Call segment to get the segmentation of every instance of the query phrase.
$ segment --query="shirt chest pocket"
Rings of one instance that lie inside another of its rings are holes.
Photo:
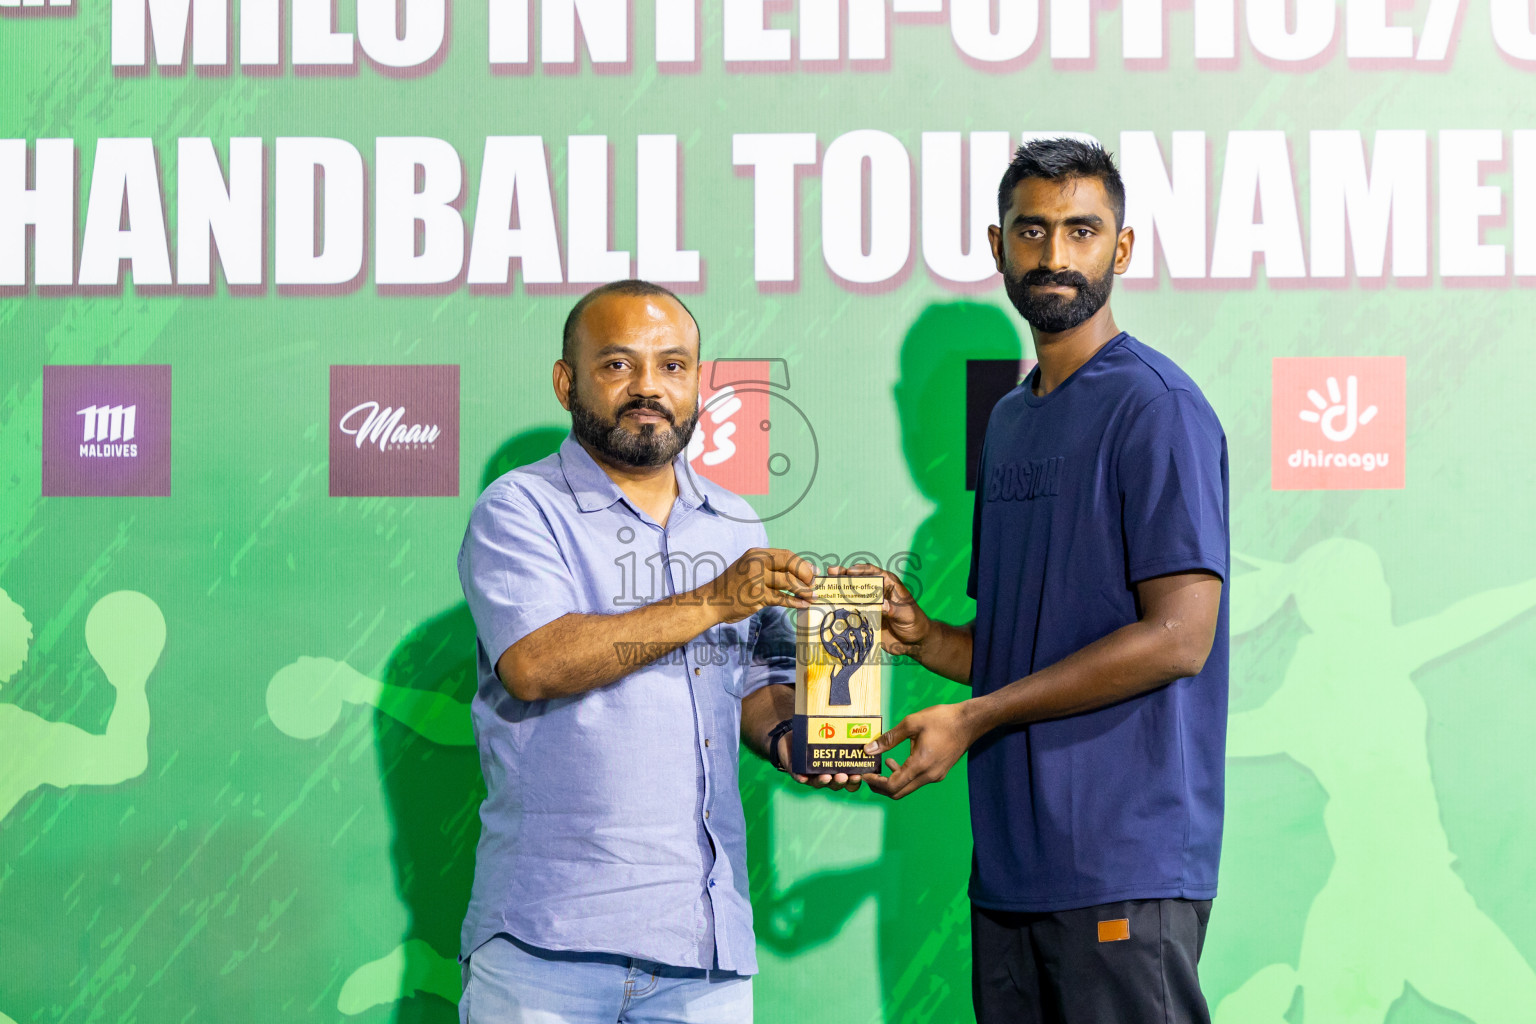
[[[748,676],[756,630],[755,617],[740,622],[715,626],[701,634],[693,646],[694,663],[704,670],[702,674],[713,676],[727,692],[738,699],[745,695],[749,682]]]

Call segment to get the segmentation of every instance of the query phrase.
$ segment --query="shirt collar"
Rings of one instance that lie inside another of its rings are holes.
[[[561,467],[568,487],[582,512],[592,512],[608,508],[618,501],[626,501],[624,493],[572,434],[568,434],[559,448]],[[673,463],[679,490],[678,500],[688,509],[693,510],[703,507],[714,513],[703,485],[688,463],[686,450],[676,456]]]

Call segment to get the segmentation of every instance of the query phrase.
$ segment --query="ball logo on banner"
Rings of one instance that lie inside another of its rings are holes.
[[[785,394],[789,389],[787,362],[782,359],[721,359],[700,363],[700,416],[686,454],[692,468],[700,475],[737,494],[755,498],[751,503],[758,521],[770,521],[793,509],[809,492],[819,466],[819,444],[809,417]]]
[[[1276,358],[1273,365],[1272,428],[1272,483],[1275,490],[1340,489],[1398,489],[1405,485],[1406,409],[1406,361],[1404,357],[1327,357],[1319,358]]]
[[[43,435],[43,494],[47,496],[168,496],[170,492],[170,448],[171,366],[48,366],[44,368]]]
[[[743,387],[738,390],[738,381],[767,379],[767,363],[762,361],[709,361],[700,366],[700,417],[687,451],[688,461],[698,473],[739,495],[763,495],[769,492],[768,462],[771,424],[766,392]],[[715,373],[717,362],[730,369],[728,375],[722,376]]]
[[[331,366],[330,373],[330,496],[454,496],[458,494],[459,404],[459,367],[455,365],[409,366]]]

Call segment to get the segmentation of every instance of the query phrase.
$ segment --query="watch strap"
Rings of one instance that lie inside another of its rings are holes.
[[[778,771],[788,773],[789,769],[779,759],[779,739],[791,731],[793,726],[793,719],[787,718],[775,725],[768,735],[767,742],[767,760]]]

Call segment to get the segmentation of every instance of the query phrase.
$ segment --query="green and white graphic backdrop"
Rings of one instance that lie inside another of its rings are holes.
[[[1525,0],[1120,0],[403,0],[75,0],[0,4],[0,965],[0,1022],[453,1021],[456,938],[470,879],[482,786],[464,706],[473,689],[473,633],[453,565],[466,514],[484,482],[553,450],[566,426],[548,382],[565,310],[592,281],[638,273],[685,291],[712,359],[778,360],[773,394],[802,413],[818,457],[803,500],[767,524],[774,543],[838,560],[862,552],[906,573],[933,613],[964,621],[970,506],[964,475],[965,361],[1033,355],[980,246],[1001,159],[1027,133],[1087,132],[1123,156],[1139,259],[1113,297],[1118,322],[1189,369],[1221,414],[1230,441],[1234,547],[1232,704],[1227,843],[1202,976],[1221,1023],[1536,1022],[1535,542],[1529,285],[1536,276],[1536,24]],[[903,802],[802,791],[754,761],[744,768],[763,1021],[954,1022],[968,1017],[967,803],[960,775]],[[44,366],[170,366],[171,491],[168,497],[43,497]],[[331,497],[331,366],[458,366],[458,496]],[[907,666],[888,675],[889,717],[963,692]],[[1331,474],[1302,463],[1353,443],[1387,454],[1403,485],[1348,464]],[[770,515],[792,503],[772,490],[752,499]]]

